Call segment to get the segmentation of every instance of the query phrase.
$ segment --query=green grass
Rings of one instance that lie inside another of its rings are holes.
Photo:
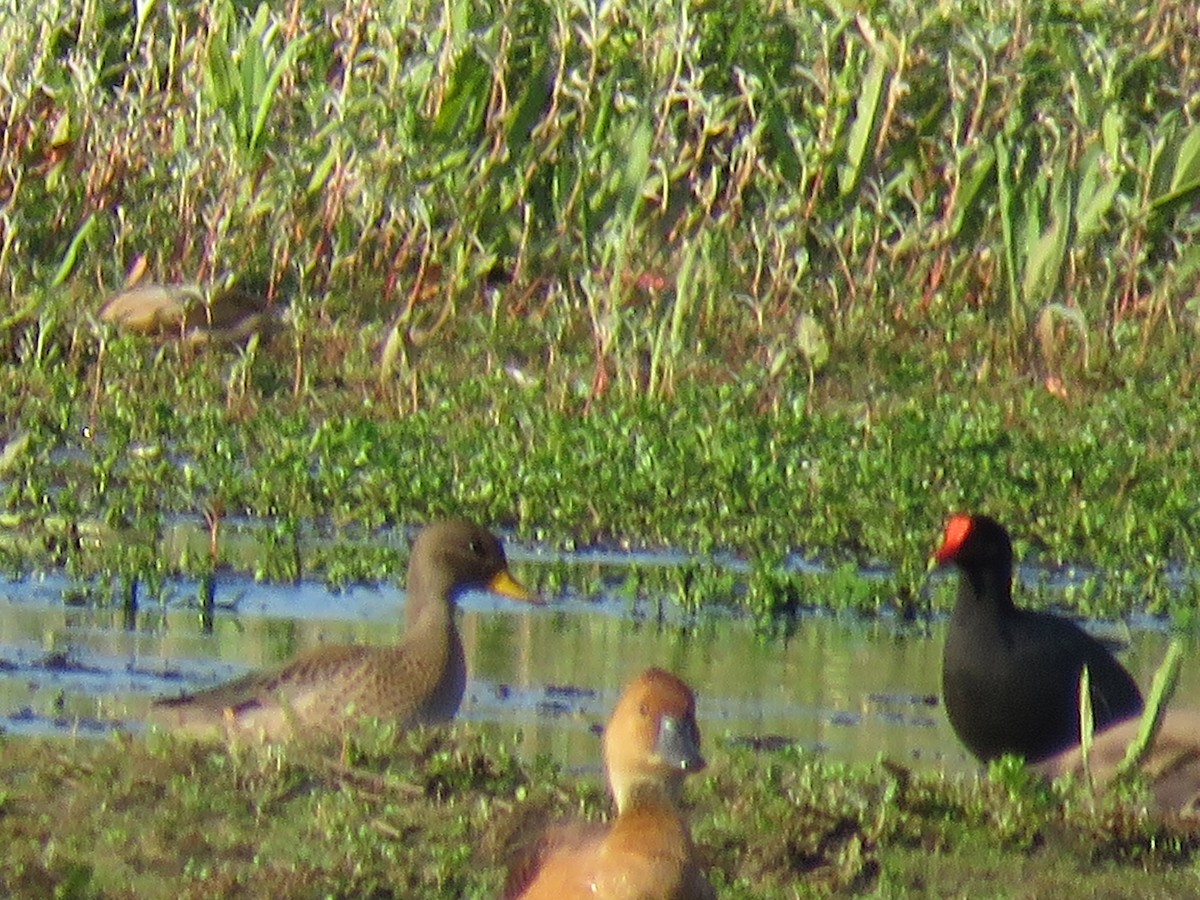
[[[267,519],[266,536],[251,559],[228,552],[217,563],[231,563],[279,581],[317,572],[334,581],[377,579],[399,570],[395,554],[372,549],[361,536],[378,527],[460,512],[554,542],[628,541],[649,546],[672,545],[700,552],[732,547],[760,558],[752,570],[765,578],[744,597],[758,615],[785,604],[769,581],[786,550],[818,551],[831,565],[887,563],[896,571],[884,580],[821,590],[832,603],[874,611],[920,603],[925,566],[944,516],[955,508],[983,508],[1011,523],[1023,556],[1092,563],[1107,575],[1075,586],[1065,600],[1088,614],[1113,614],[1137,608],[1168,614],[1189,595],[1169,590],[1163,575],[1167,562],[1194,560],[1196,469],[1189,464],[1196,404],[1167,385],[1142,390],[1139,401],[1120,391],[1107,392],[1076,412],[1076,432],[1063,434],[1058,400],[1032,388],[976,406],[949,390],[929,399],[894,396],[809,414],[801,401],[764,413],[757,384],[679,387],[672,403],[649,398],[613,399],[584,417],[557,411],[498,373],[433,381],[431,371],[423,407],[402,418],[362,416],[314,422],[308,409],[267,403],[245,420],[230,421],[224,408],[145,406],[142,388],[123,399],[114,391],[88,438],[57,426],[53,407],[22,422],[33,436],[9,475],[6,507],[31,540],[7,542],[16,570],[57,558],[83,577],[98,571],[149,578],[212,568],[206,541],[181,553],[164,551],[164,526],[180,513],[204,531],[203,517],[248,515]],[[1176,442],[1156,446],[1138,435],[1133,405],[1159,402],[1176,420]],[[723,598],[703,577],[691,592],[689,606]],[[320,524],[332,542],[313,546],[304,523]],[[930,602],[942,607],[950,597],[937,592]]]
[[[462,728],[455,731],[364,738],[331,757],[298,748],[233,752],[154,736],[147,741],[3,741],[0,833],[7,851],[0,886],[8,896],[292,896],[495,897],[503,877],[504,847],[528,822],[555,815],[606,818],[610,801],[594,778],[569,778],[547,763],[522,766],[502,744]],[[1110,896],[1194,896],[1196,831],[1183,823],[1158,822],[1144,817],[1134,796],[1094,802],[1072,790],[1052,791],[1031,782],[1020,766],[999,767],[985,779],[917,775],[895,765],[849,767],[824,763],[798,752],[759,754],[721,748],[711,755],[713,767],[688,786],[690,818],[711,878],[725,898],[807,897],[850,892],[887,896],[1050,896],[1071,889]]]
[[[768,627],[809,599],[871,613],[945,607],[948,590],[925,591],[924,566],[950,510],[985,509],[1011,525],[1022,555],[1098,567],[1066,594],[1037,589],[1029,599],[1109,616],[1145,609],[1194,628],[1194,583],[1171,589],[1167,566],[1197,567],[1197,385],[1200,147],[1194,11],[1187,4],[973,2],[617,4],[473,2],[267,5],[61,1],[10,8],[0,26],[0,564],[15,573],[51,565],[149,597],[176,571],[204,578],[229,562],[277,581],[317,573],[336,583],[395,574],[402,560],[368,540],[377,528],[459,512],[564,546],[599,541],[739,552],[753,561],[745,580],[699,562],[667,574],[638,571],[634,584],[692,607],[738,602]],[[50,744],[1,738],[0,889],[15,896],[296,895],[495,896],[505,824],[530,804],[602,815],[604,793],[469,734],[415,736],[329,760],[296,751],[237,755],[167,742]],[[1195,832],[1147,820],[1126,799],[1104,804],[1032,787],[1010,771],[981,782],[720,751],[691,795],[695,830],[723,896],[908,895],[1196,895]],[[147,280],[247,287],[285,313],[285,331],[241,350],[206,350],[115,335],[95,320],[103,299],[140,271]],[[247,516],[265,520],[263,548],[241,557],[227,540]],[[778,563],[794,548],[831,563],[827,577],[782,573]],[[181,551],[167,540],[181,516],[201,535]],[[866,580],[856,567],[883,563],[892,574]]]
[[[897,575],[849,604],[868,609],[920,606],[925,562],[945,514],[964,507],[990,510],[1045,559],[1099,565],[1111,578],[1068,599],[1083,612],[1117,614],[1139,607],[1186,617],[1190,594],[1165,590],[1165,566],[1196,563],[1195,395],[1200,167],[1194,24],[1174,5],[887,2],[862,11],[799,3],[602,7],[564,3],[252,7],[177,3],[50,5],[4,17],[0,171],[0,404],[4,509],[45,534],[3,549],[9,569],[51,563],[140,577],[209,569],[224,559],[166,560],[152,539],[134,550],[74,538],[99,525],[154,535],[177,513],[215,522],[247,514],[278,521],[279,553],[257,571],[281,579],[310,571],[294,537],[310,524],[375,527],[458,511],[560,543],[611,540],[748,554],[765,577],[744,594],[761,617],[789,605],[769,568],[792,548],[840,563],[888,563]],[[155,345],[97,325],[98,306],[132,271],[151,279],[248,286],[286,313],[286,331],[238,352]],[[343,557],[335,579],[378,567]]]

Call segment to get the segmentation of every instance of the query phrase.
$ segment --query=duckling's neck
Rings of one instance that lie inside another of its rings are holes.
[[[620,805],[607,840],[609,847],[627,847],[642,857],[681,860],[685,860],[691,853],[690,831],[676,801],[663,780],[646,780],[636,783]]]
[[[658,774],[650,775],[633,771],[622,771],[618,769],[610,772],[610,783],[618,813],[644,805],[670,805],[673,809],[679,805],[682,795],[683,772],[663,776]]]

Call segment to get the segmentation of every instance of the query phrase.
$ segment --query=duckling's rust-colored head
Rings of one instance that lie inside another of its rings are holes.
[[[622,809],[638,787],[645,784],[662,785],[673,800],[679,800],[684,776],[702,770],[706,764],[700,752],[700,735],[695,716],[695,697],[688,685],[676,676],[659,668],[651,668],[644,672],[627,687],[616,707],[605,731],[604,742],[604,759],[618,810]]]
[[[702,770],[706,764],[699,751],[700,735],[695,719],[695,695],[684,681],[661,669],[651,667],[628,685],[612,713],[604,737],[604,758],[618,814],[609,827],[579,822],[549,829],[533,841],[521,841],[510,862],[504,897],[525,900],[570,900],[577,898],[661,898],[667,900],[712,900],[715,896],[695,850],[685,818],[677,807],[685,775]]]

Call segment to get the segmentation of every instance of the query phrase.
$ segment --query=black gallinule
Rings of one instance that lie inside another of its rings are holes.
[[[1010,752],[1034,763],[1080,742],[1079,689],[1082,668],[1088,666],[1094,723],[1097,730],[1140,713],[1144,703],[1135,681],[1103,645],[1072,622],[1047,613],[1017,609],[1012,600],[1013,554],[1008,531],[991,517],[956,515],[948,522],[942,546],[934,556],[939,564],[955,563],[959,570],[959,586],[943,656],[943,696],[949,721],[959,738],[976,757],[985,762]]]

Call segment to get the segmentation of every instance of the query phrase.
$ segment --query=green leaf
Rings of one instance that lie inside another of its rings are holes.
[[[1109,159],[1099,146],[1093,145],[1085,154],[1080,163],[1081,174],[1075,221],[1077,240],[1085,241],[1100,230],[1106,216],[1112,208],[1121,182],[1109,164]]]
[[[281,80],[291,66],[306,41],[301,37],[289,43],[276,61],[258,94],[254,96],[253,108],[254,112],[248,136],[248,150],[255,151],[260,149],[267,120],[273,107]]]
[[[341,153],[340,142],[334,139],[322,160],[314,168],[306,188],[306,194],[310,197],[320,193],[327,181],[331,172],[340,159]]]
[[[1151,148],[1151,164],[1154,168],[1156,186],[1166,183],[1167,189],[1150,201],[1148,210],[1161,214],[1166,214],[1190,201],[1200,190],[1200,126],[1193,126],[1182,139],[1176,143],[1172,128],[1165,137],[1157,136]],[[1169,166],[1169,175],[1165,176],[1161,173]]]
[[[867,162],[867,154],[877,129],[889,67],[883,53],[878,51],[873,54],[870,66],[862,84],[856,105],[856,115],[848,133],[845,165],[839,169],[839,188],[842,196],[847,196],[855,191],[862,179]]]
[[[229,33],[231,26],[232,10],[227,2],[222,4],[211,12],[210,17],[212,24],[210,32],[203,87],[210,98],[214,106],[225,111],[231,115],[235,114],[231,106],[236,102],[238,77],[237,69],[229,44]]]
[[[1000,217],[1006,275],[1009,292],[1009,304],[1010,316],[1015,316],[1021,311],[1018,275],[1018,250],[1016,243],[1014,215],[1016,203],[1016,194],[1012,177],[1012,158],[1008,139],[1002,135],[998,135],[994,141],[996,156]]]
[[[624,174],[620,186],[620,208],[624,215],[633,217],[640,206],[643,188],[650,168],[651,149],[654,135],[654,129],[649,117],[643,116],[635,125],[625,145],[625,164],[622,170]]]
[[[1122,147],[1123,125],[1123,117],[1117,107],[1111,106],[1103,114],[1101,125],[1101,134],[1103,146],[1106,153],[1113,159],[1119,158]]]
[[[551,95],[549,66],[541,53],[536,54],[531,66],[532,73],[525,83],[512,111],[507,131],[508,148],[513,158],[519,157],[529,143],[533,129],[541,118]]]
[[[1055,171],[1053,193],[1050,199],[1050,214],[1048,227],[1036,238],[1028,252],[1023,282],[1023,299],[1028,304],[1038,304],[1051,297],[1059,285],[1072,230],[1072,212],[1074,205],[1074,194],[1064,155]]]
[[[1170,184],[1170,191],[1175,192],[1191,188],[1200,182],[1200,125],[1192,127],[1180,144],[1176,157]]]
[[[949,238],[957,237],[962,231],[967,221],[975,216],[985,195],[983,188],[992,181],[996,169],[997,153],[992,145],[979,145],[978,151],[968,164],[966,173],[961,179],[954,210],[951,220]]]
[[[491,90],[491,69],[475,48],[470,48],[459,56],[451,76],[446,96],[435,121],[433,133],[437,139],[458,145],[473,143],[472,135],[476,135],[482,128],[484,114]]]
[[[51,281],[51,286],[58,286],[64,283],[73,271],[77,261],[80,249],[84,242],[95,228],[97,220],[94,212],[89,214],[72,239]]]
[[[1081,672],[1078,695],[1081,749],[1081,762],[1085,779],[1089,785],[1093,784],[1090,765],[1091,751],[1093,746],[1094,732],[1094,713],[1090,693],[1090,671],[1088,666],[1084,665]]]
[[[1117,770],[1117,776],[1121,777],[1137,769],[1144,760],[1161,726],[1167,706],[1177,687],[1183,659],[1183,644],[1177,639],[1172,639],[1163,661],[1154,675],[1151,690],[1141,717],[1138,734],[1128,747],[1125,755]]]

